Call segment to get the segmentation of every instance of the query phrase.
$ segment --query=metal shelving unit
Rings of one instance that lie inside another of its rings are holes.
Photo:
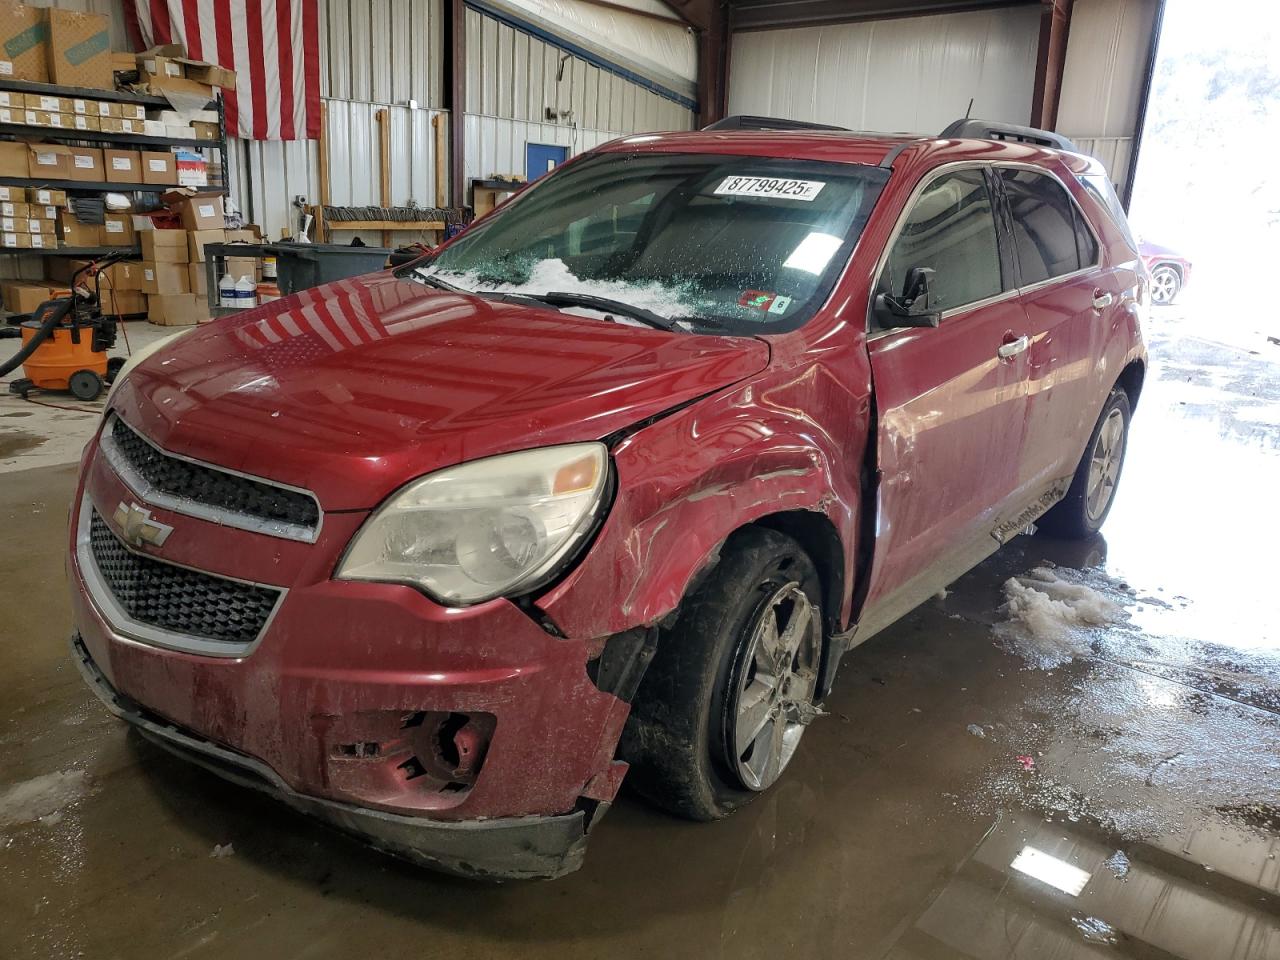
[[[44,179],[36,181],[31,178],[0,177],[0,185],[11,186],[36,186],[40,188],[102,192],[162,192],[176,188],[171,184],[131,184],[107,182],[70,180]]]
[[[10,123],[0,124],[0,136],[28,138],[37,137],[45,143],[102,144],[163,149],[177,147],[216,151],[221,161],[221,183],[209,186],[228,196],[230,187],[224,105],[221,95],[217,95],[205,109],[216,109],[221,136],[216,140],[158,137],[138,134],[80,130]],[[67,98],[137,104],[154,109],[167,109],[172,107],[166,98],[122,91],[94,89],[0,78],[0,91],[42,94]],[[126,184],[101,181],[47,180],[36,178],[0,177],[0,185],[56,189],[74,193],[160,193],[175,188],[173,184]],[[140,256],[139,245],[45,248],[0,248],[0,252],[16,255],[67,256],[87,259],[122,253],[132,257]]]

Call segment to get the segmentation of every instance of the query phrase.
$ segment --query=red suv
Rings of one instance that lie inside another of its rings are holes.
[[[882,137],[736,118],[706,131],[627,137],[573,159],[430,256],[398,269],[315,288],[183,335],[123,371],[83,463],[70,540],[77,664],[109,707],[162,746],[420,863],[476,876],[549,877],[573,870],[624,778],[664,808],[695,819],[723,818],[778,780],[833,682],[841,657],[1034,524],[1073,538],[1094,534],[1108,514],[1146,361],[1139,323],[1145,293],[1142,267],[1102,168],[1048,133],[967,123],[937,138]]]

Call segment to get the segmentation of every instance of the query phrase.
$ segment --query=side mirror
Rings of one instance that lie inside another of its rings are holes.
[[[935,270],[927,267],[913,267],[908,272],[904,281],[902,296],[898,297],[887,294],[878,294],[875,300],[875,314],[880,325],[887,328],[902,327],[938,327],[942,311],[932,308],[931,285]]]

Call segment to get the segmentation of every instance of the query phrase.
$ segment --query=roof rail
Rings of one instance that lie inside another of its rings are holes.
[[[702,128],[703,131],[738,130],[817,130],[846,131],[847,128],[813,122],[749,115],[731,115]]]
[[[940,134],[940,138],[969,138],[1021,142],[1077,153],[1080,151],[1071,140],[1057,133],[1036,128],[997,121],[990,121],[975,119],[960,119],[947,126]]]

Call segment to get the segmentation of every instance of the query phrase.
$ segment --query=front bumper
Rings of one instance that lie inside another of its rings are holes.
[[[389,853],[427,867],[462,876],[486,879],[551,879],[577,870],[584,860],[588,828],[606,811],[607,803],[593,809],[590,819],[582,808],[559,816],[526,816],[481,820],[437,821],[385,812],[301,794],[291,788],[266,764],[212,742],[150,713],[115,690],[94,662],[78,633],[71,636],[72,657],[86,683],[113,714],[130,723],[148,740],[239,785],[259,790],[303,813],[318,818]]]

